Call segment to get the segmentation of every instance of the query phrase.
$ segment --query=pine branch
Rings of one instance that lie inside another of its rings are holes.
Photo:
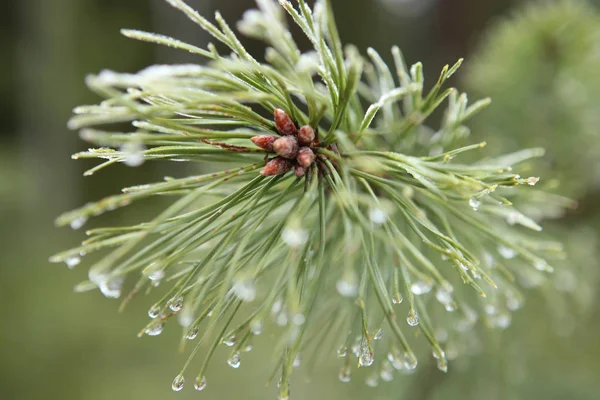
[[[104,256],[90,268],[89,279],[76,290],[100,289],[106,297],[118,297],[129,282],[135,283],[121,305],[161,284],[169,289],[149,310],[150,321],[139,334],[158,335],[172,318],[180,322],[183,338],[195,341],[190,357],[172,385],[179,391],[201,345],[209,347],[196,379],[195,389],[203,391],[213,351],[220,342],[232,348],[229,365],[238,368],[242,351],[250,349],[252,337],[267,329],[276,333],[275,353],[282,355],[275,366],[280,372],[279,398],[289,396],[289,378],[301,354],[334,355],[336,348],[343,363],[340,380],[349,381],[352,364],[373,369],[367,383],[392,379],[394,369],[414,369],[418,364],[411,337],[418,331],[426,339],[441,370],[447,371],[447,357],[437,331],[446,329],[449,342],[467,342],[478,319],[503,329],[522,300],[514,275],[542,276],[553,269],[547,261],[562,256],[561,245],[538,238],[539,225],[516,209],[528,203],[530,192],[549,202],[558,202],[531,188],[539,178],[522,178],[512,169],[544,154],[538,148],[473,163],[455,162],[466,152],[476,153],[484,144],[464,144],[470,132],[464,124],[490,102],[486,98],[469,106],[466,95],[443,85],[463,61],[444,68],[432,89],[425,94],[421,63],[407,67],[398,48],[391,49],[396,65],[388,66],[372,48],[364,58],[353,46],[342,47],[329,2],[317,1],[313,10],[304,2],[258,0],[259,9],[248,11],[237,27],[246,35],[267,43],[267,64],[254,59],[218,13],[212,23],[179,0],[168,1],[232,52],[221,56],[213,46],[201,49],[161,35],[125,30],[125,36],[187,50],[209,59],[209,65],[152,66],[134,75],[105,71],[87,78],[88,87],[106,99],[98,105],[78,107],[68,126],[81,130],[82,138],[100,147],[73,156],[104,160],[86,175],[120,162],[134,167],[153,160],[199,162],[201,166],[224,165],[219,172],[179,178],[127,188],[118,194],[59,216],[57,224],[80,228],[87,219],[149,197],[171,195],[174,202],[151,220],[131,226],[92,229],[82,245],[53,256],[50,261],[76,265],[84,254],[103,250]],[[300,53],[286,25],[285,11],[313,45],[312,51]],[[103,131],[89,127],[131,121],[131,132]],[[445,103],[444,119],[438,129],[426,125],[428,117]],[[323,345],[322,330],[329,322],[327,346]]]

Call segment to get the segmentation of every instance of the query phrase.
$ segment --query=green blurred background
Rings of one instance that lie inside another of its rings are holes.
[[[275,390],[263,384],[271,373],[267,336],[245,357],[239,371],[227,367],[224,354],[214,358],[205,392],[197,393],[189,387],[174,394],[169,385],[187,356],[177,352],[178,330],[168,329],[159,337],[136,338],[137,330],[143,326],[151,299],[140,298],[123,314],[117,313],[118,302],[105,299],[98,291],[75,295],[72,287],[88,275],[83,265],[70,272],[65,266],[48,264],[48,256],[81,240],[83,232],[54,228],[52,219],[63,211],[120,190],[124,186],[186,173],[186,166],[161,164],[146,165],[141,170],[118,166],[83,180],[82,173],[90,164],[70,160],[70,154],[87,147],[65,124],[74,106],[98,100],[83,85],[85,74],[105,68],[134,72],[152,63],[202,62],[186,54],[120,37],[119,28],[125,27],[160,32],[203,46],[209,41],[206,35],[162,0],[7,0],[0,3],[0,256],[0,399],[164,399],[168,398],[245,399],[275,398]],[[451,364],[446,376],[424,361],[412,376],[397,376],[394,381],[371,388],[364,385],[364,375],[357,371],[351,384],[342,384],[336,379],[339,366],[334,357],[315,371],[298,372],[292,387],[292,399],[600,399],[600,308],[593,299],[584,309],[574,309],[568,326],[557,327],[546,298],[532,292],[526,307],[518,312],[511,327],[502,333],[490,332],[481,343],[472,343],[483,350],[477,355]],[[443,65],[464,56],[468,63],[454,84],[468,80],[470,56],[480,50],[483,32],[496,20],[508,16],[524,2],[512,0],[332,0],[343,40],[365,50],[370,44],[384,54],[394,43],[402,47],[408,62],[423,61],[430,83]],[[589,238],[598,232],[598,191],[591,191],[579,199],[585,210],[573,213],[553,228],[567,240],[574,225]],[[218,8],[229,21],[237,21],[253,0],[187,0],[206,17]],[[596,271],[595,241],[579,243],[576,259]],[[127,210],[101,220],[102,225],[136,217]],[[154,203],[133,210],[140,217],[153,211]],[[259,43],[249,41],[249,51],[259,54],[263,51]],[[577,156],[578,146],[565,146],[564,151]],[[475,132],[476,140],[486,139],[487,132]],[[587,179],[578,172],[566,179]],[[600,112],[599,97],[593,100]],[[585,289],[594,292],[596,283]],[[483,125],[485,113],[477,120]]]

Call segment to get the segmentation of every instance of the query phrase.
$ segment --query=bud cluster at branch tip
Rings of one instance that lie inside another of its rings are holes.
[[[305,174],[307,169],[312,165],[315,159],[315,155],[312,147],[316,137],[314,129],[307,125],[297,129],[296,125],[288,114],[284,110],[278,109],[274,109],[274,119],[277,131],[283,136],[279,137],[270,135],[258,135],[251,138],[251,141],[257,146],[269,152],[276,153],[277,157],[270,159],[261,172],[262,176],[267,176],[283,174],[293,168],[296,176],[301,178]]]

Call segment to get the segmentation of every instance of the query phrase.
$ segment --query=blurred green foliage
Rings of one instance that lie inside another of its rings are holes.
[[[143,180],[151,180],[158,172],[119,169],[84,182],[79,174],[86,166],[71,162],[68,155],[84,145],[63,127],[72,106],[90,100],[82,82],[85,73],[101,69],[136,70],[153,61],[153,48],[126,40],[116,34],[121,26],[153,30],[156,20],[168,19],[168,9],[147,1],[85,0],[23,0],[3,4],[0,46],[6,57],[0,67],[0,295],[3,313],[0,331],[0,399],[102,399],[229,398],[252,399],[274,398],[274,389],[261,386],[270,373],[260,358],[269,352],[250,352],[239,370],[232,370],[224,363],[215,366],[206,391],[201,394],[188,390],[173,394],[169,384],[186,356],[174,351],[174,330],[158,337],[135,338],[138,329],[143,326],[150,299],[139,298],[125,314],[116,313],[117,303],[106,300],[99,293],[73,294],[72,286],[86,277],[85,269],[68,270],[46,262],[50,254],[80,239],[80,232],[56,231],[51,221],[61,211]],[[574,242],[571,246],[587,270],[598,271],[596,254],[572,229],[589,238],[588,229],[598,228],[597,193],[589,193],[591,164],[599,157],[597,128],[600,69],[581,58],[591,45],[597,49],[600,39],[579,43],[572,37],[599,29],[597,19],[589,10],[573,14],[569,5],[539,32],[524,22],[519,35],[507,33],[500,50],[489,47],[497,61],[487,58],[483,52],[473,68],[493,72],[494,79],[506,80],[502,85],[474,72],[465,82],[483,96],[492,95],[495,104],[477,119],[473,133],[491,145],[514,146],[526,143],[545,146],[552,151],[546,175],[563,179],[560,189],[581,195],[583,210],[551,228]],[[531,290],[527,306],[517,313],[511,327],[501,334],[491,333],[480,354],[463,363],[450,364],[450,374],[444,375],[431,366],[421,365],[415,375],[397,378],[374,389],[365,387],[363,371],[348,386],[337,382],[338,363],[334,359],[312,372],[308,384],[300,374],[292,384],[292,399],[332,398],[377,399],[597,399],[600,388],[597,377],[600,373],[600,308],[593,302],[583,314],[563,303],[572,320],[552,319],[555,292],[541,293]],[[344,40],[362,45],[378,38],[383,51],[393,42],[403,47],[409,61],[424,60],[432,75],[440,66],[463,55],[492,14],[505,12],[509,1],[439,1],[416,18],[397,16],[372,0],[334,1]],[[228,19],[235,19],[251,2],[229,0],[218,3]],[[571,78],[559,74],[549,61],[527,62],[534,51],[568,67]],[[549,47],[535,45],[545,35],[550,38]],[[178,29],[180,19],[164,29],[169,33]],[[577,133],[596,134],[596,140],[583,139]],[[137,219],[126,211],[113,217]],[[269,337],[254,346],[268,348]],[[502,25],[488,34],[501,36]],[[153,208],[151,204],[137,211],[144,214]],[[582,109],[588,110],[584,119],[576,116]],[[571,87],[563,85],[573,77],[577,80]],[[537,12],[529,10],[529,18],[537,17]],[[198,8],[203,1],[189,1]],[[481,43],[493,43],[492,35]],[[580,220],[592,227],[581,227]]]
[[[519,9],[514,17],[495,24],[489,29],[470,63],[470,68],[465,78],[466,87],[476,96],[490,96],[495,104],[473,125],[480,138],[488,138],[494,150],[512,151],[525,147],[543,147],[548,151],[540,166],[545,175],[556,181],[558,193],[579,198],[600,188],[600,163],[598,156],[600,149],[600,114],[598,110],[600,100],[600,13],[585,1],[564,0],[557,2],[535,2]]]

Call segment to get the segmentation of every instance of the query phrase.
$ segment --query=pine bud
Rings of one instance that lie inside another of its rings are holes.
[[[310,146],[313,141],[314,141],[315,137],[315,133],[313,128],[307,125],[302,127],[301,127],[298,132],[298,140],[300,145],[303,146]]]
[[[293,165],[291,161],[281,157],[275,157],[268,162],[260,173],[264,176],[269,176],[283,174],[290,170]]]
[[[273,144],[278,138],[277,136],[267,135],[258,135],[251,138],[251,141],[257,146],[270,152],[273,152]]]
[[[273,144],[273,150],[279,155],[285,158],[292,159],[296,158],[298,151],[298,143],[296,138],[292,136],[285,136],[277,139]]]
[[[295,165],[294,168],[295,175],[298,177],[301,177],[305,175],[306,171],[307,170],[303,167],[299,165]]]
[[[314,162],[315,156],[313,152],[310,148],[306,147],[302,147],[298,152],[297,156],[297,160],[300,166],[307,168]]]
[[[297,135],[297,129],[294,123],[286,112],[281,109],[274,109],[274,118],[278,132],[282,135],[286,136],[293,135]]]

